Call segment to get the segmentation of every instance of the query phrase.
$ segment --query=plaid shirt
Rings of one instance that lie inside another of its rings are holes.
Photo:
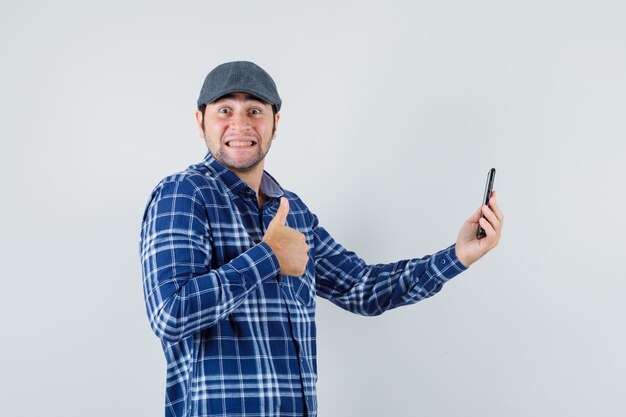
[[[150,325],[161,341],[167,363],[165,416],[301,417],[317,415],[316,384],[317,379],[315,311],[316,294],[351,312],[364,315],[378,315],[389,309],[414,303],[437,293],[445,282],[466,269],[456,257],[453,245],[431,256],[386,264],[368,265],[354,253],[336,243],[296,194],[284,189],[265,171],[259,188],[268,198],[262,208],[258,207],[255,192],[235,175],[220,164],[208,153],[204,161],[162,180],[153,192],[143,216],[140,244],[145,299]],[[303,277],[281,276],[279,264],[271,248],[262,241],[266,228],[276,213],[281,195],[288,198],[290,208],[286,224],[306,235],[310,258]]]

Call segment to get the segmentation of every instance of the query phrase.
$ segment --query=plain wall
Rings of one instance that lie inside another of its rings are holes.
[[[353,316],[320,298],[317,317],[320,416],[614,416],[626,413],[626,363],[624,243],[626,104],[626,5],[618,1],[314,1],[61,2],[2,0],[0,14],[0,187],[1,193],[0,416],[163,416],[165,359],[145,315],[138,244],[141,216],[152,188],[165,176],[200,161],[207,151],[194,122],[195,101],[206,73],[221,62],[243,59],[258,63],[274,76],[284,103],[276,139],[265,168],[309,205],[336,240],[372,264],[431,254],[453,243],[463,222],[479,207],[488,168],[497,167],[495,188],[506,219],[500,245],[431,299],[372,318]]]

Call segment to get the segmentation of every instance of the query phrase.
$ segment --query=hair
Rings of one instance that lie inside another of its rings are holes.
[[[198,109],[202,115],[202,129],[204,133],[205,127],[205,112],[207,105],[208,104],[203,104],[198,107]],[[274,122],[272,132],[273,134],[275,130],[275,115],[277,114],[277,110],[275,105],[273,104],[271,105],[272,109]]]

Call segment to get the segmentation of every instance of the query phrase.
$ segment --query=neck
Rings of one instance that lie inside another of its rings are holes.
[[[251,188],[255,191],[258,198],[259,194],[260,185],[263,173],[264,165],[264,161],[262,161],[252,170],[243,172],[236,170],[230,170],[235,174]]]

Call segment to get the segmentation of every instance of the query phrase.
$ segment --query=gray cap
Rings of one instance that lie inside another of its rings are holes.
[[[282,102],[278,94],[275,83],[268,73],[254,63],[247,61],[236,61],[222,64],[213,69],[206,77],[197,102],[198,107],[204,104],[208,104],[227,94],[235,92],[243,92],[251,94],[274,106],[277,112],[280,110]]]

